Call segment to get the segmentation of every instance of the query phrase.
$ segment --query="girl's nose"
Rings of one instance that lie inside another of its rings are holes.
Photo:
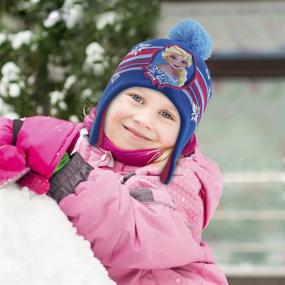
[[[144,127],[148,129],[151,129],[151,126],[154,122],[151,114],[149,113],[151,112],[143,111],[145,112],[140,112],[138,113],[133,117],[136,124],[141,125],[139,126]]]

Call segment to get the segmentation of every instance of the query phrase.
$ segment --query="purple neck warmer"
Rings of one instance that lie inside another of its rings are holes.
[[[137,166],[141,167],[150,164],[162,154],[162,150],[158,149],[146,149],[130,150],[126,150],[119,148],[112,143],[109,138],[105,135],[104,135],[102,144],[100,147],[105,150],[107,151],[111,151],[112,154],[115,159],[128,165]]]

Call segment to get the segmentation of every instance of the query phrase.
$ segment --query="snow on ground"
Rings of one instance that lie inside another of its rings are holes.
[[[0,190],[0,285],[30,285],[34,284],[41,285],[92,285],[103,285],[116,284],[107,277],[107,272],[103,266],[93,255],[88,242],[78,235],[64,214],[60,210],[55,201],[47,196],[40,196],[31,192],[26,188],[20,189],[16,184],[11,184]]]

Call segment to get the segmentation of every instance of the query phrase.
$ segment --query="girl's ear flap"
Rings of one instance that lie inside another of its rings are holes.
[[[171,178],[171,175],[170,170],[173,158],[173,150],[174,152],[173,148],[172,150],[167,161],[167,162],[162,170],[160,174],[160,181],[165,184],[168,184]]]
[[[197,144],[197,140],[195,134],[193,134],[193,135],[187,144],[184,148],[182,152],[182,155],[185,157],[190,156],[194,151]]]
[[[92,111],[87,110],[88,112],[89,113],[85,115],[84,120],[84,124],[86,128],[88,131],[89,133],[91,128],[91,127],[96,118],[96,108],[94,107],[90,110]]]

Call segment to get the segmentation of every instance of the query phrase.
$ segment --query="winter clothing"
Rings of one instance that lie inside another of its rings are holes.
[[[35,192],[39,194],[47,193],[49,189],[49,179],[52,175],[61,158],[64,156],[65,152],[70,151],[79,135],[79,130],[83,127],[82,123],[77,124],[70,122],[49,117],[37,116],[25,119],[18,133],[14,146],[10,145],[13,143],[13,120],[0,116],[0,186],[23,177],[18,183],[22,186],[27,186]]]
[[[128,150],[122,149],[113,144],[108,137],[104,135],[102,144],[101,146],[104,150],[111,151],[113,156],[115,159],[125,163],[125,164],[137,166],[144,166],[151,163],[157,159],[161,154],[163,150],[157,149],[144,149]]]
[[[93,167],[86,181],[81,183],[75,188],[75,192],[67,196],[60,201],[59,205],[77,229],[78,233],[90,241],[94,253],[108,269],[110,275],[119,285],[182,284],[189,284],[220,285],[227,284],[225,277],[215,264],[210,249],[201,240],[201,232],[208,224],[216,207],[221,194],[221,184],[219,171],[216,165],[203,156],[197,148],[191,157],[181,158],[177,166],[172,182],[167,186],[161,183],[159,177],[161,169],[153,164],[138,168],[113,160],[111,153],[89,145],[88,140],[83,138],[77,150],[88,164]]]
[[[181,284],[189,284],[220,285],[227,284],[225,277],[215,264],[210,249],[201,239],[202,230],[206,228],[217,206],[221,193],[221,177],[217,166],[201,154],[197,146],[192,156],[179,159],[172,181],[169,185],[162,184],[159,177],[161,170],[159,166],[153,164],[138,168],[114,160],[110,152],[90,145],[87,138],[83,137],[76,144],[76,151],[79,155],[70,161],[75,161],[74,165],[69,164],[53,177],[64,173],[66,168],[70,168],[67,172],[71,176],[59,178],[50,194],[53,197],[58,185],[63,185],[62,189],[58,189],[59,195],[58,199],[60,207],[77,229],[77,232],[90,242],[93,252],[107,268],[110,276],[120,285]],[[35,117],[25,120],[16,142],[16,148],[20,150],[27,160],[26,166],[30,167],[37,177],[48,179],[62,155],[72,150],[82,124],[75,124],[51,118]],[[0,118],[0,148],[6,147],[12,140],[12,121]],[[44,143],[43,135],[41,130],[45,130],[47,143]],[[69,182],[77,187],[65,187]],[[82,167],[82,157],[86,166]]]
[[[72,193],[74,193],[76,186],[81,182],[86,181],[93,167],[88,164],[82,157],[79,153],[74,153],[71,157],[70,162],[60,171],[52,176],[50,180],[50,188],[47,194],[59,203],[63,198]]]
[[[184,20],[177,24],[170,32],[169,39],[155,39],[144,42],[137,45],[123,58],[100,99],[98,106],[96,107],[98,114],[93,124],[90,134],[90,145],[101,146],[103,138],[104,120],[107,108],[111,101],[122,91],[131,87],[144,87],[156,90],[163,93],[176,107],[179,112],[181,123],[179,135],[175,146],[166,165],[163,170],[160,177],[162,182],[167,184],[170,180],[174,172],[176,164],[183,150],[192,137],[199,121],[211,96],[211,78],[207,67],[204,61],[208,58],[211,52],[211,39],[205,30],[198,22],[190,20]]]

